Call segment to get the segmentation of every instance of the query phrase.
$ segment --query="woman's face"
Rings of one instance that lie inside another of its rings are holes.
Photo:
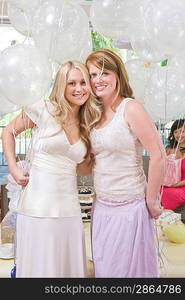
[[[185,141],[185,128],[183,125],[183,127],[176,129],[173,133],[175,140],[180,143],[184,143]]]
[[[117,80],[116,76],[114,72],[109,70],[102,70],[98,68],[94,65],[90,63],[88,63],[88,67],[90,76],[90,80],[93,91],[97,97],[99,97],[103,99],[108,97],[112,97],[116,94],[116,90]]]
[[[87,87],[84,77],[82,73],[79,69],[74,69],[76,68],[72,69],[68,72],[66,87],[65,92],[65,96],[68,101],[71,105],[72,106],[80,106],[84,104],[88,99],[90,95],[90,92]]]

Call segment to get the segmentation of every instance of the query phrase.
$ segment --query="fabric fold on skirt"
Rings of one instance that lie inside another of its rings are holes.
[[[81,216],[77,217],[55,218],[48,218],[30,217],[18,214],[17,219],[17,227],[16,229],[18,238],[16,242],[16,277],[31,278],[35,278],[39,277],[43,278],[47,277],[54,278],[82,278],[87,277],[86,255],[84,230]]]
[[[94,201],[92,212],[92,253],[95,271],[95,277],[127,278],[159,277],[159,272],[157,252],[156,231],[154,221],[150,216],[144,199],[139,199],[121,206],[112,206],[100,203],[99,201]]]

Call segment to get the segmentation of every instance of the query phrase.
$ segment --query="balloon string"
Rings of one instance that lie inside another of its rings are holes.
[[[145,105],[145,101],[146,97],[147,87],[155,71],[155,68],[151,68],[151,63],[147,63],[146,65],[146,61],[144,64],[145,76],[146,79],[144,85],[144,89],[143,102],[144,102],[143,104]],[[151,71],[152,69],[152,73]]]
[[[28,30],[27,31],[27,37],[30,37],[31,35],[31,26],[30,22],[31,20],[30,21],[27,14],[24,9],[23,15],[24,13],[24,17],[27,25]]]
[[[62,7],[61,13],[58,23],[59,24],[54,26],[54,30],[50,34],[49,53],[49,60],[50,62],[55,61],[56,56],[55,53],[56,55],[57,41],[57,36],[59,35],[59,31],[63,16],[63,10],[64,4],[63,2]],[[57,3],[55,3],[54,12],[54,14],[57,18],[56,14],[57,10]]]
[[[166,67],[165,82],[165,103],[164,112],[165,116],[164,116],[166,121],[167,117],[167,88],[168,74],[168,61]]]

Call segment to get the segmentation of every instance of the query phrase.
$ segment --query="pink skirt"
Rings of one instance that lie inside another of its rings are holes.
[[[92,217],[92,251],[95,273],[95,277],[114,278],[142,278],[159,277],[159,271],[157,253],[156,232],[153,219],[150,216],[146,207],[145,200],[141,199],[121,206],[112,206],[103,204],[98,201],[94,202]]]
[[[44,218],[24,216],[19,214],[17,217],[16,237],[17,235],[16,248],[16,277],[33,278],[43,277],[58,278],[74,278],[87,277],[85,242],[84,231],[81,216],[77,217],[53,218]]]

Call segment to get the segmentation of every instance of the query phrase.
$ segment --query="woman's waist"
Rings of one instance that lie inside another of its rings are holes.
[[[145,198],[145,189],[144,187],[140,190],[134,190],[136,191],[130,190],[129,192],[127,191],[122,191],[114,193],[109,191],[97,190],[96,191],[96,197],[97,201],[99,201],[103,203],[109,204],[113,206],[116,205],[122,205],[136,200]]]
[[[109,170],[102,171],[100,172],[95,169],[94,170],[93,177],[95,186],[100,187],[108,188],[110,190],[119,190],[117,189],[126,190],[131,188],[129,187],[139,188],[144,185],[145,187],[146,181],[146,177],[143,169],[137,170],[138,171],[133,170],[121,172],[112,172]]]
[[[130,205],[134,206],[138,204],[145,203],[145,195],[137,195],[139,196],[131,199],[127,198],[117,201],[114,200],[116,199],[106,198],[99,198],[97,197],[92,206],[99,205],[105,208],[113,208],[128,207]]]
[[[94,173],[98,175],[107,175],[123,177],[128,176],[133,176],[142,175],[144,172],[143,166],[138,164],[139,165],[129,165],[118,163],[120,164],[116,164],[113,162],[111,167],[107,167],[107,165],[105,164],[98,164],[97,162],[94,168]]]
[[[26,194],[25,196],[23,195],[20,202],[19,203],[18,208],[18,212],[29,216],[44,217],[68,217],[76,215],[80,215],[80,204],[77,196],[71,197],[73,196],[67,195],[63,195],[59,198],[55,198],[50,195],[43,197],[45,198],[37,197],[33,202],[33,198],[30,195]]]
[[[46,171],[58,174],[75,175],[76,175],[76,164],[72,161],[66,157],[61,155],[53,155],[42,152],[43,153],[37,153],[35,154],[32,162],[32,166],[36,167],[40,169],[44,169]]]

